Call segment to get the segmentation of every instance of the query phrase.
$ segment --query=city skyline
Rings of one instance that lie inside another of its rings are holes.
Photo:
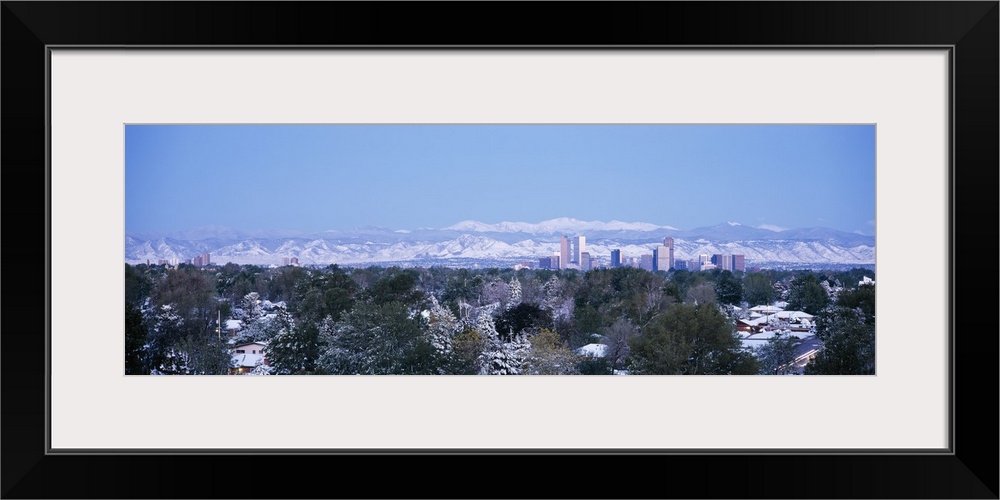
[[[171,232],[215,225],[250,230],[276,229],[307,232],[377,226],[393,229],[440,228],[465,220],[535,222],[568,216],[583,220],[639,222],[689,229],[730,221],[768,229],[823,227],[869,235],[875,234],[875,127],[871,125],[126,125],[125,202],[126,232]]]

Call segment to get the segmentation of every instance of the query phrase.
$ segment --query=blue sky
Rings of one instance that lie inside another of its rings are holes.
[[[875,229],[875,127],[871,125],[224,125],[127,125],[125,129],[125,223],[128,232],[164,232],[222,225],[245,230],[272,229],[317,231],[373,225],[396,229],[444,227],[463,220],[535,222],[560,217],[607,221],[647,222],[687,229],[731,221],[753,226],[791,228],[819,226],[872,235]]]

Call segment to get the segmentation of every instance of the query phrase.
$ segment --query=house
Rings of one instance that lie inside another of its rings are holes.
[[[266,342],[248,342],[234,345],[231,350],[232,362],[229,371],[229,375],[238,375],[247,374],[253,371],[258,365],[269,366],[263,350],[267,347]]]
[[[242,323],[240,320],[232,319],[228,319],[225,323],[225,331],[229,337],[235,337],[242,328]]]

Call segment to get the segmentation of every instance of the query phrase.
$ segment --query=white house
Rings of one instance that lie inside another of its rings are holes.
[[[251,372],[259,364],[268,365],[264,352],[267,344],[264,342],[251,342],[234,345],[231,350],[232,362],[229,372],[231,374],[246,374]]]

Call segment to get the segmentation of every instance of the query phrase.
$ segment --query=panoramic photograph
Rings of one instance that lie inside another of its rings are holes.
[[[876,129],[875,125],[606,125],[602,124],[322,125],[128,125],[124,125],[124,374],[133,375],[875,375]]]

